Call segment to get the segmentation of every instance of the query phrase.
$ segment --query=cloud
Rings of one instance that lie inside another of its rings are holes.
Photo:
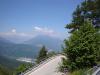
[[[55,31],[46,27],[42,28],[43,27],[36,27],[38,26],[34,27],[34,31],[39,34],[45,34],[51,36],[55,35],[57,33]]]
[[[39,35],[44,35],[55,38],[60,38],[61,40],[61,35],[63,35],[59,32],[57,32],[52,29],[50,29],[46,27],[40,27],[36,26],[36,28],[35,26],[32,32],[17,32],[17,29],[14,28],[7,32],[0,32],[0,36],[5,38],[14,42],[15,40],[16,43],[20,43],[21,42],[26,41]],[[40,46],[40,45],[39,44],[39,46]]]
[[[13,32],[15,33],[9,32],[0,32],[0,36],[13,42],[17,43],[21,43],[32,38],[36,36],[37,35],[35,35],[31,33],[25,33],[19,32],[21,33],[15,32],[17,33]]]
[[[16,33],[16,29],[12,29],[11,31],[12,33]]]
[[[43,29],[39,27],[38,28],[37,26],[33,28],[37,31],[42,31]]]
[[[21,33],[19,33],[15,31],[17,30],[13,29],[9,32],[0,32],[0,36],[5,36],[9,37],[18,36],[24,36],[22,37],[27,36],[29,35],[26,33],[19,32]]]
[[[6,38],[7,39],[13,42],[19,43],[30,39],[36,36],[34,33],[30,33],[26,32],[28,33],[24,32],[17,32],[17,30],[15,29],[11,29],[10,31],[6,32],[0,32],[0,37]]]

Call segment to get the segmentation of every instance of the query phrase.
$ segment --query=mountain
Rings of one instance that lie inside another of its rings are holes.
[[[8,40],[4,39],[5,38],[0,37],[0,55],[4,55],[3,56],[16,58],[17,57],[31,57],[32,58],[36,56],[38,52],[39,48],[38,50],[38,47],[25,44],[17,44],[13,43]]]
[[[1,56],[0,54],[0,75],[12,75],[12,74],[16,69],[16,68],[22,64],[26,64],[28,63],[18,61],[14,59],[8,58],[4,56]]]
[[[6,44],[4,43],[8,44],[12,44],[12,42],[2,37],[0,37],[0,43],[2,44]]]
[[[19,66],[19,65],[23,63],[21,62],[20,62],[14,59],[8,58],[4,56],[1,56],[0,54],[0,65],[5,66],[7,68],[11,69],[12,70]]]
[[[48,49],[56,51],[60,51],[61,50],[61,46],[63,42],[62,40],[54,37],[52,37],[45,35],[40,35],[36,37],[24,42],[26,44],[32,45],[37,47],[41,47],[41,46],[45,45]]]
[[[52,37],[45,35],[41,35],[37,36],[29,40],[24,42],[25,43],[20,44],[16,44],[10,41],[5,39],[5,38],[0,37],[0,55],[7,56],[5,57],[10,57],[15,59],[21,57],[25,57],[32,58],[36,57],[41,47],[41,46],[45,45],[48,50],[52,50],[57,52],[61,50],[61,44],[63,43],[62,40],[58,39],[59,38]]]

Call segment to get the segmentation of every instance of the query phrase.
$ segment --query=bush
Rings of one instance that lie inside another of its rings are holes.
[[[84,69],[80,69],[82,70],[77,70],[70,73],[70,75],[87,75],[86,72],[86,70]]]
[[[37,58],[36,63],[40,63],[40,62],[45,60],[47,57],[47,51],[44,45],[40,50],[40,51]]]
[[[17,75],[21,74],[21,73],[26,71],[28,69],[33,66],[33,64],[25,63],[27,64],[22,64],[16,68],[16,69],[13,73],[13,75]]]
[[[91,22],[86,21],[85,23],[84,21],[84,25],[82,25],[80,29],[73,32],[69,39],[70,40],[65,40],[65,45],[64,52],[68,59],[67,60],[69,61],[65,62],[67,61],[63,60],[63,66],[67,68],[68,68],[68,69],[73,71],[73,70],[86,68],[91,67],[96,64],[97,58],[100,58],[99,55],[100,57],[100,43],[99,45],[100,41],[100,38],[97,36],[100,35],[100,33],[98,33],[91,23]],[[66,64],[64,63],[66,62]]]

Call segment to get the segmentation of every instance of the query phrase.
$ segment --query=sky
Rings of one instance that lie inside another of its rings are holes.
[[[48,35],[52,37],[57,37],[63,39],[69,36],[68,32],[69,30],[64,28],[66,24],[69,24],[71,22],[72,18],[72,14],[75,9],[76,8],[78,4],[79,4],[84,0],[0,0],[0,36],[5,37],[9,39],[17,40],[22,41],[20,40],[24,41],[34,37],[38,35]]]

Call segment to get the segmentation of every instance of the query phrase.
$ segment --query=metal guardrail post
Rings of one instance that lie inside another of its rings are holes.
[[[30,68],[24,72],[18,75],[25,75],[23,74],[27,73],[33,69],[37,68],[38,67],[44,63],[44,64],[53,59],[54,57],[59,56],[62,54],[58,54],[56,55],[55,55],[51,57],[50,57],[36,65],[37,66],[32,66],[34,67]]]

